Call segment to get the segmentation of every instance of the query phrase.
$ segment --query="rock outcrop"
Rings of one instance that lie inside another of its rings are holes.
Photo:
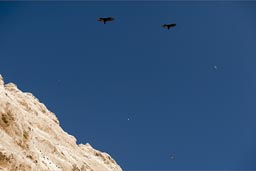
[[[43,103],[39,102],[39,100],[30,93],[25,93],[18,89],[14,83],[5,84],[1,75],[0,76],[0,171],[120,171],[122,170],[116,162],[106,153],[94,149],[88,144],[85,145],[81,144],[77,145],[75,137],[68,134],[60,127],[59,122],[54,113],[50,112]]]

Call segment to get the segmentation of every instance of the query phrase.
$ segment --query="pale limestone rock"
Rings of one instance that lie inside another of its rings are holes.
[[[63,131],[55,114],[49,111],[43,103],[42,103],[30,93],[24,93],[18,89],[14,83],[5,84],[1,75],[0,76],[0,171],[120,171],[122,170],[118,164],[106,153],[94,149],[88,144],[84,145],[82,144],[76,145],[76,138]]]
[[[0,73],[0,86],[3,86],[4,85],[4,81],[2,75]]]

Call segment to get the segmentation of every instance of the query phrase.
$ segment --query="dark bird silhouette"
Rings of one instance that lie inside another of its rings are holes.
[[[113,21],[115,19],[112,17],[109,17],[105,18],[98,18],[98,21],[103,22],[105,24],[107,23],[105,22]]]
[[[163,24],[162,27],[167,28],[169,30],[171,28],[176,26],[176,23],[171,23],[173,24]]]

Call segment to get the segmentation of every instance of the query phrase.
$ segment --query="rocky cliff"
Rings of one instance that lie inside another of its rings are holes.
[[[120,171],[122,170],[116,162],[106,153],[94,149],[88,144],[85,145],[81,144],[77,145],[75,137],[68,134],[60,127],[59,122],[54,113],[50,112],[43,103],[39,102],[39,100],[30,93],[25,93],[18,89],[16,85],[12,83],[5,84],[1,75],[0,76],[0,171]]]

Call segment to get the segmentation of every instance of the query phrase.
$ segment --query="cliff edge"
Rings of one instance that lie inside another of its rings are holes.
[[[0,77],[0,171],[123,171],[111,156],[106,153],[94,149],[88,144],[85,145],[81,144],[77,145],[75,137],[72,136],[67,133],[60,127],[59,122],[55,114],[49,111],[46,106],[30,93],[25,93],[18,89],[16,85],[12,83],[5,84],[1,74]]]

